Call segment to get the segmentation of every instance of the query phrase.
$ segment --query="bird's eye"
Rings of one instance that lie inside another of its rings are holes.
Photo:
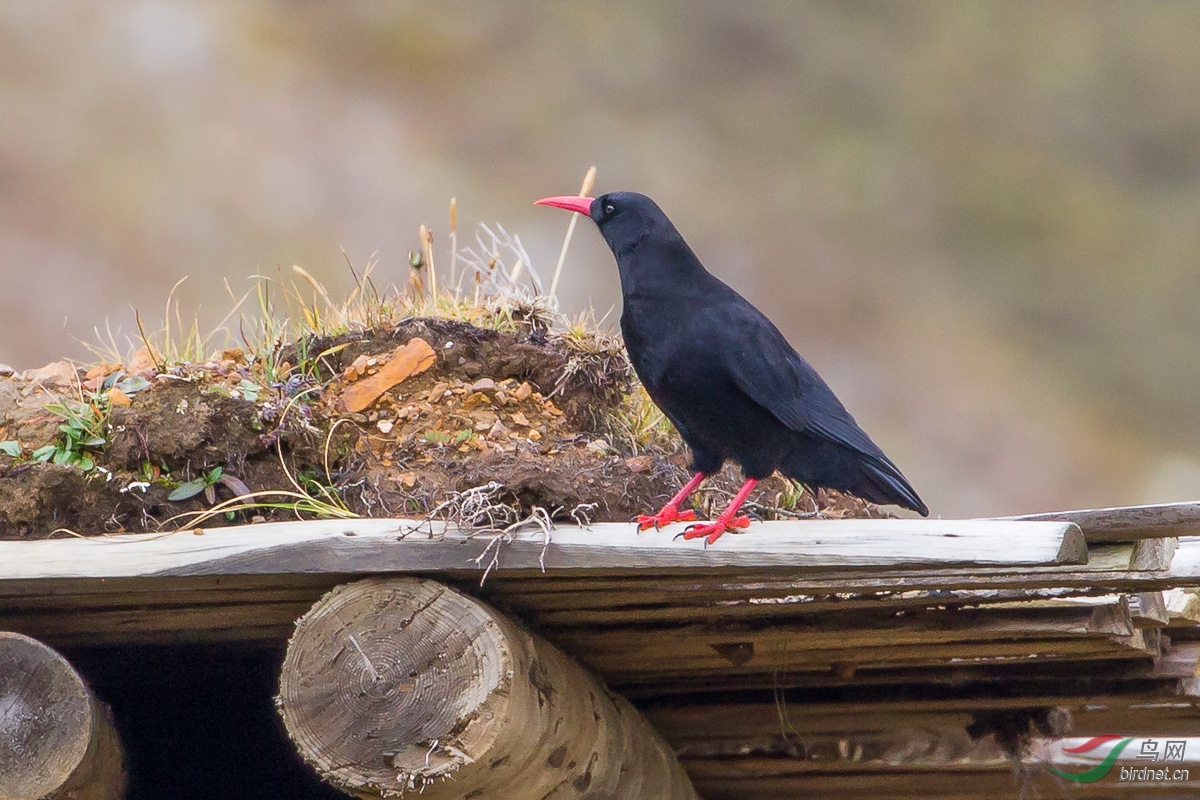
[[[614,205],[610,203],[605,204],[603,209],[605,214],[610,214],[614,213],[615,209]]]

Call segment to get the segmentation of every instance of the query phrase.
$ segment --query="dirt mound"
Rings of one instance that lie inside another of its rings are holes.
[[[632,388],[630,367],[619,344],[601,336],[549,334],[535,326],[504,332],[443,319],[413,318],[385,330],[303,339],[266,359],[247,360],[241,350],[224,351],[217,360],[167,369],[101,365],[85,371],[61,364],[0,379],[0,538],[43,537],[61,528],[83,534],[293,518],[312,513],[421,517],[459,493],[493,482],[503,485],[498,499],[515,514],[526,515],[539,506],[555,517],[617,522],[657,508],[686,478],[687,458],[675,436],[640,419],[652,410]],[[818,503],[831,515],[872,515],[879,512],[851,498],[820,494],[815,502],[784,480],[765,481],[750,509],[764,516],[812,511]],[[696,497],[706,512],[726,502],[739,480],[730,468]],[[256,492],[253,502],[232,500]]]

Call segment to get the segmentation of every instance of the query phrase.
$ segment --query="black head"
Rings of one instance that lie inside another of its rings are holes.
[[[615,255],[620,256],[630,251],[648,239],[666,241],[678,239],[679,233],[665,214],[653,200],[642,194],[631,192],[612,192],[595,198],[563,196],[540,199],[537,204],[550,205],[588,215],[596,224]]]

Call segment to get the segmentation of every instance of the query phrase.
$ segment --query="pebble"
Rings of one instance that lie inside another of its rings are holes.
[[[487,390],[494,390],[496,385],[493,379],[484,377],[469,386],[470,392],[479,392]]]

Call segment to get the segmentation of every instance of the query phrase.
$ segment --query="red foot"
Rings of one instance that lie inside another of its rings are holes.
[[[669,503],[653,516],[639,515],[637,519],[639,531],[653,527],[657,530],[661,527],[677,521],[691,521],[696,519],[695,511],[690,509],[680,511]]]
[[[713,544],[726,530],[750,527],[750,518],[746,516],[727,517],[722,513],[714,523],[689,526],[680,536],[686,540],[707,537],[707,544]]]

